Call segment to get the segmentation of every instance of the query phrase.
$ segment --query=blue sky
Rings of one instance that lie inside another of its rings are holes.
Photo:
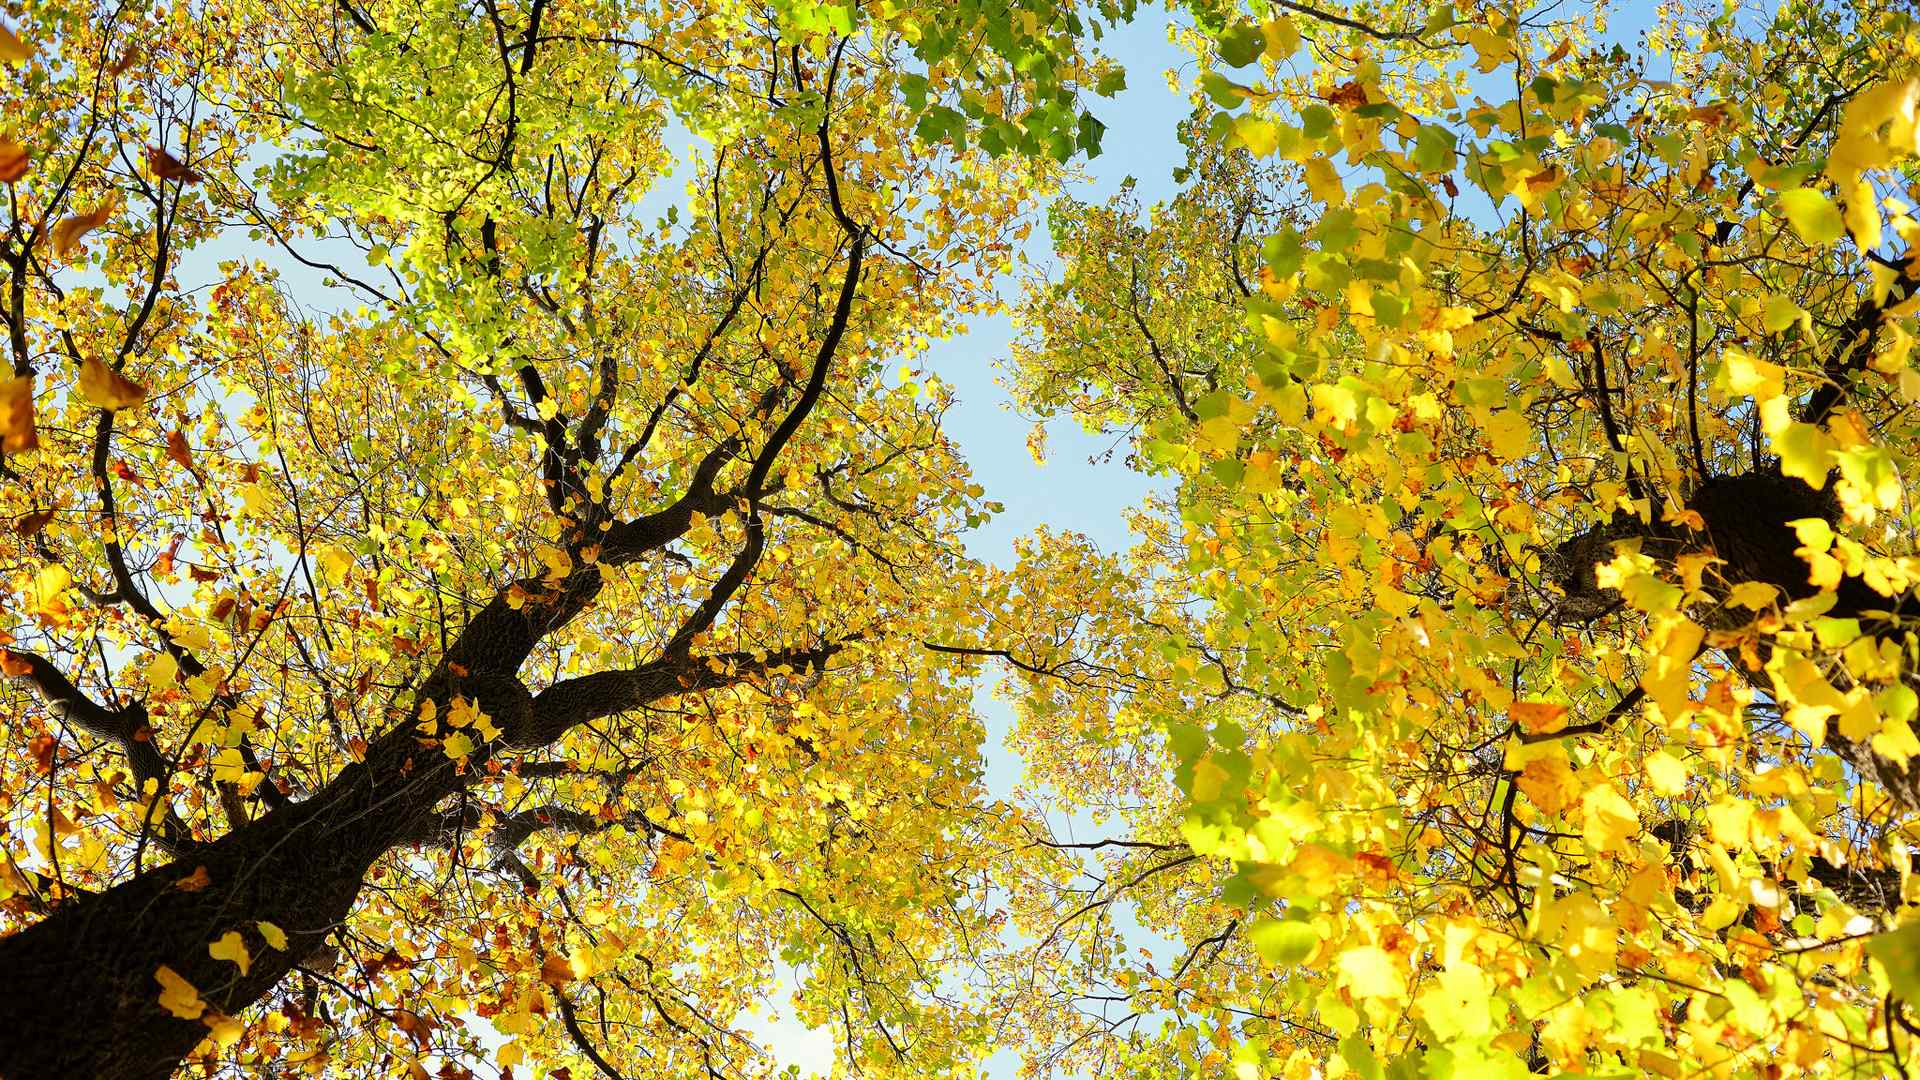
[[[1142,478],[1117,463],[1093,466],[1088,459],[1111,448],[1113,439],[1086,435],[1069,419],[1049,423],[1047,464],[1035,465],[1025,441],[1033,421],[1013,411],[1001,379],[1014,332],[1010,320],[1002,316],[975,321],[966,334],[937,343],[920,364],[956,388],[958,402],[948,415],[948,427],[989,498],[1001,501],[1007,510],[966,537],[969,554],[1006,566],[1015,539],[1043,525],[1083,532],[1109,551],[1130,543],[1122,514],[1150,490]],[[1165,200],[1176,190],[1170,173],[1186,158],[1175,128],[1191,111],[1184,95],[1171,92],[1162,73],[1175,68],[1190,83],[1193,60],[1169,42],[1165,11],[1145,9],[1136,21],[1109,35],[1103,44],[1127,69],[1128,87],[1112,100],[1095,99],[1092,110],[1108,124],[1104,152],[1083,167],[1084,178],[1068,184],[1064,194],[1086,201],[1102,201],[1116,194],[1125,180],[1133,177],[1142,206]],[[1003,297],[1015,298],[1021,276],[1047,272],[1055,264],[1043,215],[1021,252],[1027,263],[1000,281]]]
[[[1043,526],[1084,533],[1104,550],[1115,551],[1131,546],[1124,515],[1152,490],[1147,480],[1117,461],[1093,462],[1115,444],[1112,436],[1089,435],[1068,417],[1048,421],[1045,464],[1036,463],[1025,443],[1034,419],[1016,412],[1008,395],[1005,366],[1016,331],[1007,316],[975,320],[967,333],[937,343],[918,363],[955,388],[956,403],[947,415],[947,427],[988,498],[1004,503],[1005,511],[964,537],[970,556],[1010,567],[1015,539]],[[1186,160],[1175,130],[1191,109],[1184,95],[1170,90],[1164,72],[1174,70],[1190,83],[1192,59],[1169,41],[1165,11],[1151,9],[1106,39],[1106,46],[1127,68],[1128,87],[1113,100],[1096,102],[1094,109],[1109,124],[1104,153],[1085,165],[1082,177],[1068,184],[1063,195],[1089,201],[1107,200],[1131,177],[1143,207],[1173,196],[1172,171]],[[996,796],[1007,796],[1019,778],[1020,760],[1003,742],[1012,719],[1008,709],[982,690],[977,701],[989,723],[987,783]],[[1056,263],[1043,219],[1017,254],[1015,271],[998,282],[1003,296],[1015,298],[1022,278],[1049,273]]]

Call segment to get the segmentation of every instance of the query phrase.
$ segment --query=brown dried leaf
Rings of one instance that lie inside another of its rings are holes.
[[[0,135],[0,183],[12,184],[24,177],[29,170],[31,154],[26,146]]]
[[[33,449],[38,445],[34,411],[34,390],[33,375],[27,374],[14,376],[0,381],[0,450],[8,454],[14,454]]]
[[[179,160],[159,146],[149,146],[147,150],[147,163],[149,172],[156,178],[163,181],[180,181],[184,183],[197,183],[203,179],[202,175]]]
[[[190,471],[194,470],[191,449],[182,431],[177,429],[169,433],[165,455],[167,459]]]

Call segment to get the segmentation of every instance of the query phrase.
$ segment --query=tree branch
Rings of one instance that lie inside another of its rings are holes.
[[[508,740],[518,745],[535,746],[551,743],[577,724],[636,709],[666,697],[736,684],[746,677],[787,669],[798,671],[822,671],[830,659],[859,637],[855,635],[808,649],[784,649],[758,656],[737,652],[708,657],[666,656],[636,668],[598,672],[559,682],[534,697],[530,731],[508,734]]]

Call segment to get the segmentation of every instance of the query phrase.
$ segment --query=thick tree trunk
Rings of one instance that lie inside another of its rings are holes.
[[[201,1018],[181,1018],[160,1003],[159,968],[168,967],[194,987],[210,1009],[234,1016],[266,995],[304,958],[314,954],[350,914],[369,868],[389,849],[416,834],[446,796],[460,790],[495,747],[479,746],[463,770],[438,747],[423,744],[409,708],[395,716],[396,724],[312,798],[287,805],[113,888],[69,902],[44,921],[0,941],[0,1080],[164,1080],[210,1031]],[[512,676],[538,639],[580,611],[599,589],[600,574],[589,568],[538,600],[516,607],[499,597],[473,619],[438,670],[419,687],[416,700],[433,700],[443,716],[456,693],[477,701],[515,745],[529,745],[535,714],[528,690]],[[230,931],[240,933],[252,958],[248,972],[210,954],[209,945]],[[264,921],[286,932],[287,949],[270,947],[256,925]],[[554,722],[555,737],[569,725]]]
[[[182,1019],[162,1006],[156,973],[164,964],[197,988],[210,1009],[233,1016],[265,995],[347,919],[371,864],[462,782],[450,759],[413,743],[412,733],[400,730],[372,748],[365,762],[350,766],[314,798],[284,807],[110,890],[67,904],[49,919],[0,942],[0,1076],[8,1080],[164,1080],[210,1031],[201,1019]],[[249,972],[211,956],[208,945],[230,931],[240,932],[252,956]],[[286,931],[287,949],[269,947],[256,926],[262,920]]]

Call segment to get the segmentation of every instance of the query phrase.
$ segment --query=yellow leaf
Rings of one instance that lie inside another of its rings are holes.
[[[257,930],[263,939],[271,948],[281,951],[285,951],[287,947],[287,936],[281,928],[271,922],[259,921],[255,925]]]
[[[88,357],[82,362],[78,385],[81,396],[92,405],[105,410],[121,410],[141,403],[146,398],[146,389],[130,380],[94,357]]]
[[[1406,976],[1400,965],[1391,954],[1376,946],[1363,946],[1340,953],[1336,964],[1340,979],[1356,997],[1396,1000],[1404,998],[1407,988]]]
[[[353,555],[338,545],[326,544],[317,549],[316,554],[324,579],[334,586],[340,586],[346,581],[348,574],[354,563]]]
[[[1798,235],[1809,244],[1822,246],[1834,244],[1844,234],[1842,216],[1825,194],[1811,188],[1795,188],[1780,192],[1778,197],[1781,211]]]
[[[1504,409],[1490,414],[1485,424],[1491,448],[1496,456],[1503,460],[1512,461],[1524,457],[1530,449],[1532,429],[1524,413],[1517,409]]]
[[[1910,922],[1905,926],[1873,936],[1865,946],[1866,952],[1881,965],[1887,976],[1890,988],[1896,996],[1907,1001],[1920,1000],[1920,922]]]
[[[476,745],[471,738],[463,732],[455,732],[444,739],[443,744],[443,751],[451,758],[458,760],[463,760],[472,755]]]
[[[51,240],[54,253],[61,258],[66,258],[78,248],[81,241],[87,234],[105,224],[117,206],[119,193],[113,191],[90,212],[64,217],[51,229]]]
[[[1581,798],[1584,839],[1595,852],[1630,853],[1628,841],[1640,832],[1640,822],[1636,809],[1610,784],[1602,784],[1588,790]]]
[[[547,580],[560,580],[565,578],[572,568],[572,561],[567,552],[557,547],[544,545],[536,551],[536,557],[546,566],[546,573],[542,576]]]
[[[1446,1043],[1463,1036],[1470,1037],[1482,1035],[1491,1029],[1493,1020],[1488,1006],[1495,1000],[1493,983],[1480,968],[1469,966],[1449,966],[1437,975],[1418,996],[1422,1017]]]
[[[53,624],[64,624],[71,613],[65,599],[66,591],[72,586],[73,577],[62,565],[54,564],[44,568],[35,575],[30,596],[32,609],[36,615]]]
[[[1678,759],[1662,750],[1648,756],[1643,763],[1650,785],[1657,794],[1670,797],[1682,794],[1685,789],[1688,775],[1685,765]]]
[[[1871,737],[1870,744],[1874,753],[1904,767],[1915,757],[1920,755],[1920,740],[1906,721],[1883,717],[1879,730]]]
[[[1880,246],[1882,239],[1881,220],[1871,184],[1861,180],[1854,183],[1844,205],[1845,223],[1857,246],[1864,251],[1872,251]]]
[[[1654,651],[1640,682],[1669,724],[1674,722],[1688,709],[1692,679],[1692,665],[1706,633],[1703,628],[1680,616],[1672,616],[1659,622],[1650,636],[1649,644]]]
[[[1781,458],[1781,471],[1784,476],[1799,478],[1816,488],[1823,487],[1831,464],[1832,438],[1817,425],[1791,420],[1785,396],[1761,402],[1759,413],[1762,425],[1775,452]]]
[[[1265,41],[1265,52],[1267,57],[1277,62],[1285,60],[1297,52],[1301,44],[1301,36],[1290,17],[1284,16],[1269,20],[1262,25],[1262,30]]]
[[[1920,80],[1910,78],[1886,83],[1857,94],[1843,111],[1836,139],[1829,151],[1826,172],[1837,184],[1851,186],[1865,169],[1885,167],[1916,151],[1916,102],[1920,100]]]
[[[210,1014],[203,1018],[210,1030],[210,1037],[220,1049],[227,1049],[238,1043],[245,1033],[246,1025],[235,1017]]]
[[[249,971],[251,959],[249,952],[240,934],[236,931],[230,931],[209,945],[209,953],[214,959],[230,961],[238,967],[243,975]]]
[[[1218,800],[1231,775],[1208,755],[1197,761],[1194,766],[1190,793],[1195,803],[1210,803]]]
[[[1580,972],[1591,979],[1614,969],[1618,948],[1618,929],[1616,923],[1597,899],[1589,893],[1577,892],[1557,900],[1544,921],[1553,927],[1552,938],[1573,962]]]
[[[1360,410],[1360,397],[1350,388],[1333,384],[1315,384],[1311,389],[1311,396],[1315,410],[1341,425],[1357,424]]]
[[[229,747],[219,750],[210,760],[212,776],[216,782],[239,783],[244,779],[248,772],[244,757],[238,748]]]
[[[1530,733],[1545,733],[1559,730],[1564,724],[1569,708],[1565,704],[1531,701],[1516,701],[1509,709],[1509,716],[1523,730]]]
[[[1483,74],[1489,74],[1514,57],[1513,43],[1509,38],[1480,27],[1472,27],[1466,31],[1468,41],[1475,50],[1476,56],[1474,68]]]
[[[1779,397],[1784,391],[1785,368],[1757,358],[1739,349],[1729,349],[1726,353],[1722,372],[1724,385],[1733,395],[1750,396],[1762,400]]]
[[[207,1007],[193,986],[170,967],[161,964],[154,974],[162,989],[158,999],[159,1004],[177,1017],[190,1020],[199,1018]]]
[[[1579,784],[1564,756],[1544,756],[1529,760],[1514,778],[1514,783],[1539,809],[1548,814],[1557,815],[1571,805],[1579,795]]]
[[[1270,156],[1278,145],[1280,133],[1277,125],[1270,121],[1251,114],[1236,117],[1233,123],[1233,131],[1250,152],[1259,157]]]
[[[1510,190],[1527,210],[1532,211],[1543,196],[1558,188],[1565,178],[1565,172],[1556,164],[1543,169],[1516,174],[1508,186]]]
[[[1724,929],[1738,919],[1745,909],[1745,903],[1737,898],[1720,895],[1713,899],[1701,917],[1702,925],[1711,930]]]
[[[1345,200],[1345,189],[1330,159],[1324,156],[1316,155],[1306,163],[1305,178],[1311,194],[1317,199],[1330,207],[1340,206]]]

